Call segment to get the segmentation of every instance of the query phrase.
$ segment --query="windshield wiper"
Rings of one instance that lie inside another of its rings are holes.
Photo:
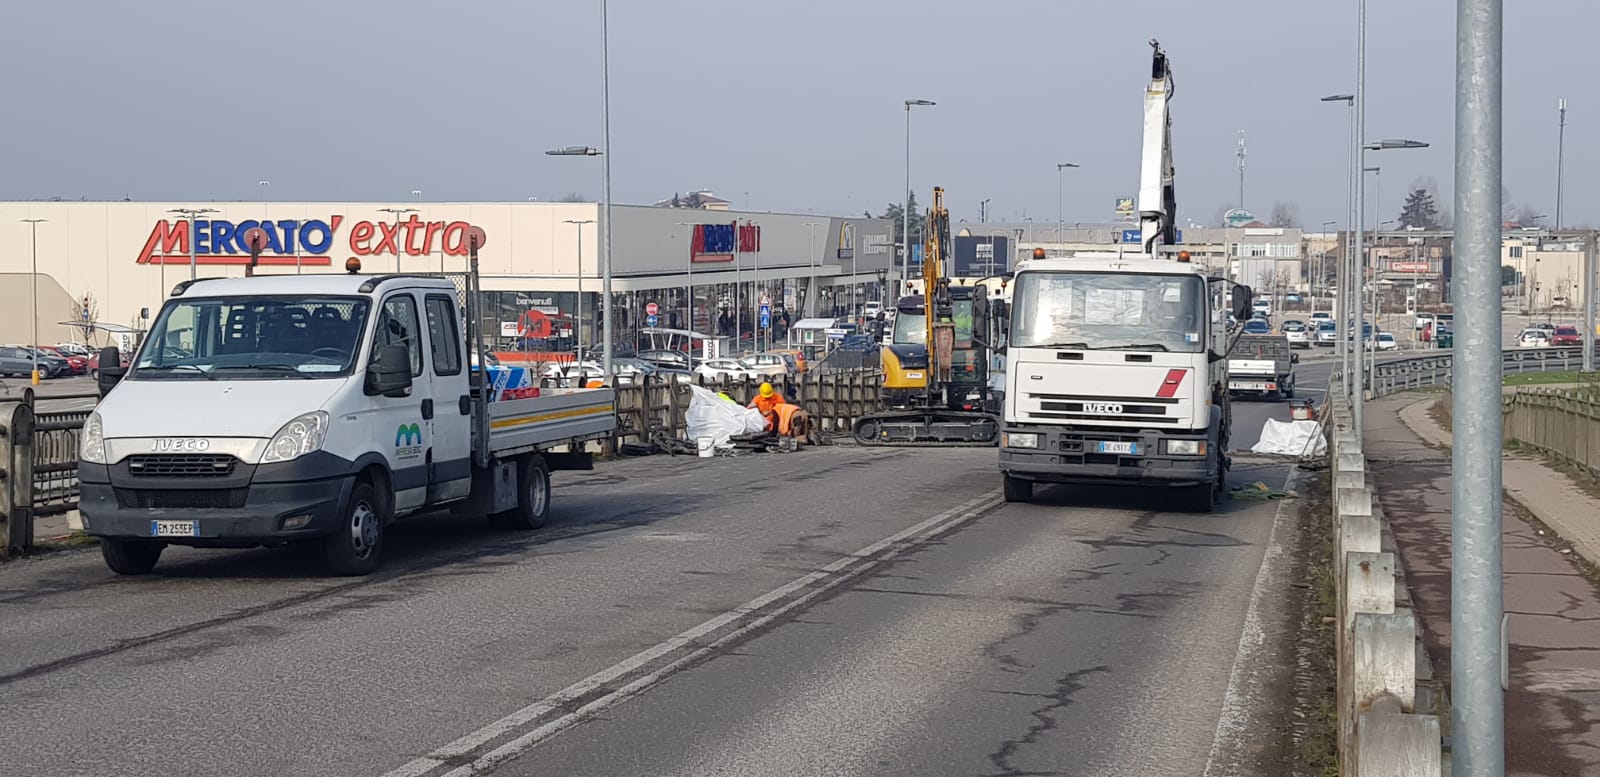
[[[305,379],[312,379],[312,376],[301,371],[297,365],[282,363],[262,363],[258,364],[232,365],[225,367],[221,367],[217,369],[250,369],[291,373],[297,377]]]
[[[143,372],[147,371],[156,372],[165,372],[183,369],[193,370],[199,373],[209,380],[216,380],[216,377],[210,371],[193,364],[175,364],[171,365],[152,365],[135,367],[134,372]]]
[[[1096,350],[1085,342],[1059,342],[1057,343],[1033,344],[1020,347],[1041,348],[1062,348]]]
[[[1165,352],[1172,350],[1168,346],[1158,343],[1149,343],[1147,344],[1133,344],[1117,346],[1105,346],[1099,350],[1159,350]]]

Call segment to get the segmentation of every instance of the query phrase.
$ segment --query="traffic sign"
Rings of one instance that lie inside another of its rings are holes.
[[[645,306],[645,313],[649,316],[656,316],[659,312],[658,304],[654,302],[648,302]]]
[[[646,325],[649,327],[657,327],[659,320],[658,315],[651,314],[646,316]],[[651,308],[655,307],[652,303]]]
[[[770,304],[761,304],[759,307],[759,327],[763,329],[767,329],[771,327],[771,308]]]

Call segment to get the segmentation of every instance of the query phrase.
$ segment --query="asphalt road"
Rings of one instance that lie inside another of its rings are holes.
[[[656,457],[604,465],[592,473],[558,473],[553,527],[527,535],[492,532],[478,521],[434,516],[400,524],[389,534],[390,567],[372,579],[319,579],[314,560],[291,551],[168,551],[153,578],[115,578],[92,551],[62,552],[0,566],[0,761],[14,774],[309,775],[628,774],[921,774],[1246,775],[1268,695],[1264,671],[1284,575],[1285,502],[1233,501],[1213,516],[1173,512],[1165,494],[1147,489],[1041,488],[1036,505],[1001,505],[992,449],[883,450],[840,447],[712,460]],[[1284,402],[1241,404],[1236,448],[1247,448],[1264,417],[1288,418]],[[1284,485],[1288,466],[1241,456],[1232,480]],[[1305,365],[1300,387],[1310,389],[1325,366]]]

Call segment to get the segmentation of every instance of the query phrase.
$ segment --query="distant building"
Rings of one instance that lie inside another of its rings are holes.
[[[726,211],[730,209],[730,201],[715,196],[710,190],[698,190],[685,195],[675,193],[671,198],[654,203],[654,207],[697,209],[719,211]]]

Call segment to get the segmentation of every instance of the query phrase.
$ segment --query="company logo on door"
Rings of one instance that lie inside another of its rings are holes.
[[[396,457],[403,460],[419,457],[423,451],[423,436],[419,423],[398,425],[395,441]]]
[[[471,225],[463,221],[423,222],[413,213],[408,221],[352,220],[345,240],[337,240],[346,217],[336,214],[324,219],[247,220],[238,222],[216,219],[188,221],[162,219],[155,224],[135,262],[139,264],[188,264],[192,248],[197,265],[248,265],[251,251],[245,237],[252,228],[262,228],[267,242],[258,263],[263,266],[329,266],[336,242],[342,242],[354,256],[406,255],[429,256],[441,251],[450,256],[465,256],[469,254],[468,235]]]

